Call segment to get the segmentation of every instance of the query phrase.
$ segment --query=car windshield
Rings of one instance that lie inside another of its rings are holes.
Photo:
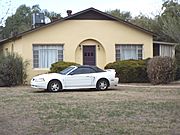
[[[76,68],[71,66],[67,68],[61,71],[60,70],[60,74],[61,74],[65,75],[73,69]]]

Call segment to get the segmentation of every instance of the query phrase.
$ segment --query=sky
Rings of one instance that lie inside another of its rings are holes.
[[[62,17],[63,17],[67,16],[66,11],[68,10],[72,10],[73,13],[75,13],[91,7],[93,7],[99,10],[104,11],[108,10],[119,9],[122,11],[130,11],[132,16],[136,16],[140,14],[141,13],[145,14],[144,15],[152,17],[156,15],[160,12],[163,1],[164,0],[0,0],[0,19],[6,13],[8,5],[10,8],[8,15],[12,15],[19,6],[23,4],[26,4],[26,6],[31,6],[37,4],[39,4],[41,9],[46,9],[49,11],[53,11],[57,13],[60,13]]]

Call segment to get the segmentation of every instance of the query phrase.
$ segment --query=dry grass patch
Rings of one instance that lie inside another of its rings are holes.
[[[13,88],[0,88],[0,134],[30,134],[28,135],[36,134],[75,134],[73,135],[85,134],[89,135],[94,134],[123,134],[127,135],[136,134],[140,135],[149,134],[164,134],[162,135],[176,134],[180,133],[180,90],[177,88],[142,88],[120,87],[106,91],[87,90],[74,90],[56,93],[50,93],[32,89],[29,87],[17,87]]]

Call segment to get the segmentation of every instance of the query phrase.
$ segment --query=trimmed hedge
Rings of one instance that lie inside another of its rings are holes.
[[[70,66],[75,65],[79,65],[79,64],[72,62],[67,62],[61,61],[59,62],[58,62],[51,64],[50,71],[52,73],[57,73],[61,71]]]
[[[158,56],[156,57],[155,57],[150,60],[149,60],[147,68],[148,75],[149,79],[152,84],[166,84],[172,82],[170,81],[174,81],[176,70],[176,65],[175,60],[170,57],[164,57]]]
[[[105,69],[115,69],[116,73],[120,80],[118,81],[125,83],[142,83],[149,82],[146,70],[147,68],[146,69],[147,61],[149,60],[126,60],[122,61],[119,61],[112,63],[107,64],[105,67]]]

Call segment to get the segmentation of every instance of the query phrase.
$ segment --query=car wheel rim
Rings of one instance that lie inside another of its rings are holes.
[[[53,83],[51,86],[51,90],[54,91],[58,91],[59,89],[59,85],[57,83]]]
[[[99,88],[102,90],[106,89],[107,85],[108,84],[104,81],[100,82]]]

